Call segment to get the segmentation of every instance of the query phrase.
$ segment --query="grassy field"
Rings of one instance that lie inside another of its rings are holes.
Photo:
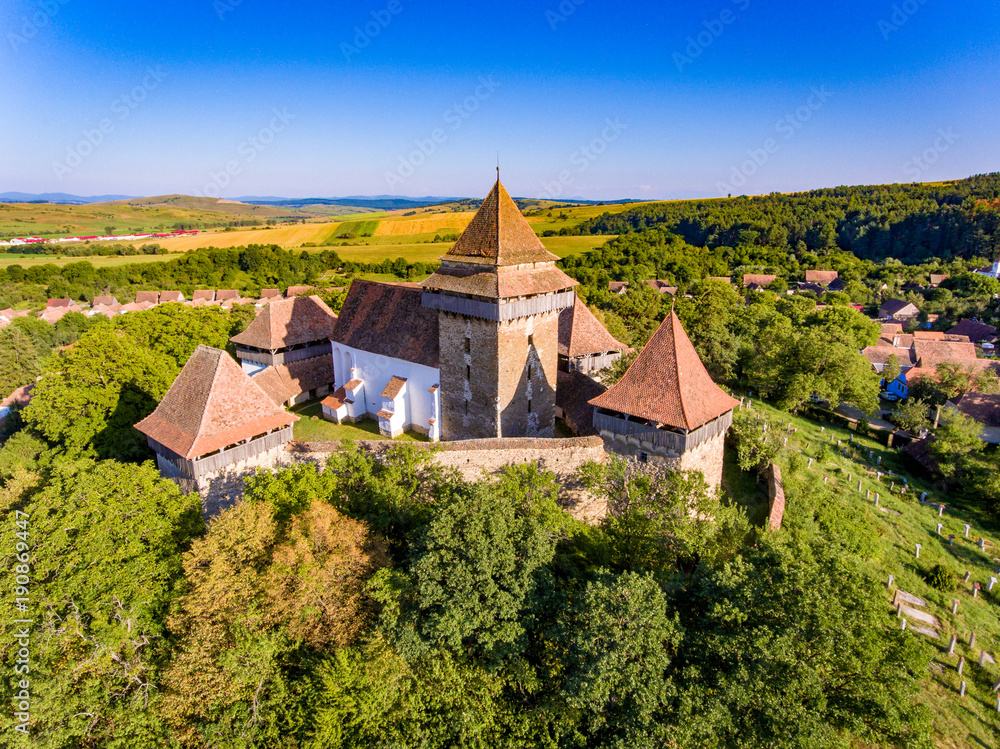
[[[294,439],[301,442],[333,442],[347,439],[356,440],[383,440],[376,421],[366,420],[353,424],[335,424],[324,420],[321,415],[321,406],[318,402],[291,409],[302,418],[292,426]],[[393,440],[397,442],[427,442],[428,438],[408,432]]]
[[[963,747],[994,747],[1000,745],[1000,717],[996,710],[996,696],[990,687],[1000,678],[1000,664],[977,665],[982,650],[1000,660],[1000,584],[990,593],[986,591],[991,576],[998,576],[1000,551],[996,544],[999,528],[976,508],[966,506],[916,472],[906,455],[871,438],[861,437],[846,429],[786,414],[759,403],[753,406],[798,431],[788,432],[793,457],[808,474],[808,480],[820,485],[824,479],[842,489],[841,496],[853,514],[864,518],[880,542],[881,553],[871,564],[886,581],[891,573],[898,588],[926,600],[926,610],[941,622],[939,640],[913,632],[930,643],[936,654],[924,679],[921,699],[932,712],[936,746],[948,749]],[[937,564],[952,572],[958,581],[954,590],[944,592],[929,585],[924,576]],[[928,491],[927,501],[947,505],[941,518],[936,507],[919,503],[923,491]],[[959,639],[954,656],[948,656],[948,643],[953,634]],[[960,656],[966,659],[964,675],[960,678],[955,670]],[[967,682],[966,698],[958,696],[961,679]],[[855,446],[846,457],[841,452],[853,437]],[[893,591],[886,587],[886,607],[890,610]],[[977,599],[972,596],[975,581],[983,586]],[[976,544],[981,535],[986,541],[986,551],[981,551]],[[959,600],[958,614],[952,615],[952,599]],[[976,646],[969,647],[970,633],[976,632]],[[793,496],[787,501],[806,501],[808,496]],[[918,543],[922,546],[919,560],[914,552]],[[972,575],[968,583],[962,581],[966,571]],[[965,536],[966,523],[971,526],[968,540]],[[949,544],[949,535],[955,535],[954,545]],[[875,495],[879,494],[879,507],[875,507]],[[905,493],[898,492],[901,486],[909,487]],[[937,523],[944,525],[939,535]]]
[[[5,267],[16,264],[24,268],[41,265],[50,264],[62,267],[70,263],[86,261],[90,263],[95,267],[114,267],[137,263],[162,262],[177,258],[177,254],[156,255],[75,257],[30,255],[28,256],[12,255],[0,253],[0,267]]]

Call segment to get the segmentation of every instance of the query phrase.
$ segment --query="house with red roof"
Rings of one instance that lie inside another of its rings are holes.
[[[162,475],[175,481],[186,491],[198,491],[202,496],[204,513],[211,515],[224,508],[239,492],[243,476],[255,472],[258,467],[269,467],[277,464],[286,444],[292,440],[292,426],[298,417],[285,411],[224,351],[199,345],[152,414],[134,426],[147,437],[147,442],[156,455],[159,469]]]
[[[642,463],[661,463],[677,470],[701,470],[711,487],[721,485],[725,436],[733,422],[733,410],[740,404],[721,389],[711,378],[675,313],[671,312],[620,380],[605,392],[592,400],[594,425],[603,439],[608,450]]]

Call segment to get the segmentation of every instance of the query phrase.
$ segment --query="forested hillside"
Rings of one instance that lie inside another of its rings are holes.
[[[616,214],[604,214],[565,231],[569,233],[620,234],[661,227],[675,233],[690,244],[706,248],[751,246],[771,248],[783,252],[816,252],[838,248],[852,252],[859,258],[879,261],[891,257],[911,264],[932,258],[993,258],[1000,249],[1000,213],[993,204],[1000,196],[1000,172],[943,184],[840,187],[797,194],[649,204]]]

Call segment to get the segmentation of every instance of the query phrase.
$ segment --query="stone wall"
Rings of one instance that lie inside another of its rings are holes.
[[[602,462],[606,454],[603,441],[596,436],[568,439],[517,438],[511,439],[489,439],[447,442],[436,445],[420,443],[412,445],[418,450],[435,450],[435,459],[440,465],[456,469],[464,479],[472,481],[481,479],[486,475],[496,475],[507,465],[523,465],[537,461],[543,469],[553,472],[562,486],[560,493],[560,502],[572,516],[585,522],[596,523],[606,514],[606,505],[592,496],[577,480],[576,474],[580,467],[590,461]],[[340,443],[291,443],[282,459],[283,464],[292,465],[310,462],[324,465],[329,455],[340,447]],[[360,448],[378,454],[386,451],[393,443],[375,441],[362,441],[357,443]]]
[[[716,489],[721,487],[723,471],[725,440],[725,434],[720,434],[695,448],[679,456],[662,448],[656,448],[649,444],[643,444],[639,440],[622,436],[604,438],[608,451],[624,457],[637,465],[653,471],[662,470],[697,470],[702,472],[710,488]]]
[[[771,464],[767,472],[767,477],[769,493],[770,510],[768,522],[769,527],[775,530],[780,530],[782,525],[785,508],[785,495],[780,467],[776,464]]]

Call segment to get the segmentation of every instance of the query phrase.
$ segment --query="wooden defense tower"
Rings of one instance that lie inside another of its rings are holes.
[[[553,437],[554,429],[560,311],[574,305],[576,282],[554,266],[557,257],[546,250],[499,180],[463,234],[444,257],[438,271],[423,283],[422,305],[439,313],[442,438],[446,440],[512,437]]]

